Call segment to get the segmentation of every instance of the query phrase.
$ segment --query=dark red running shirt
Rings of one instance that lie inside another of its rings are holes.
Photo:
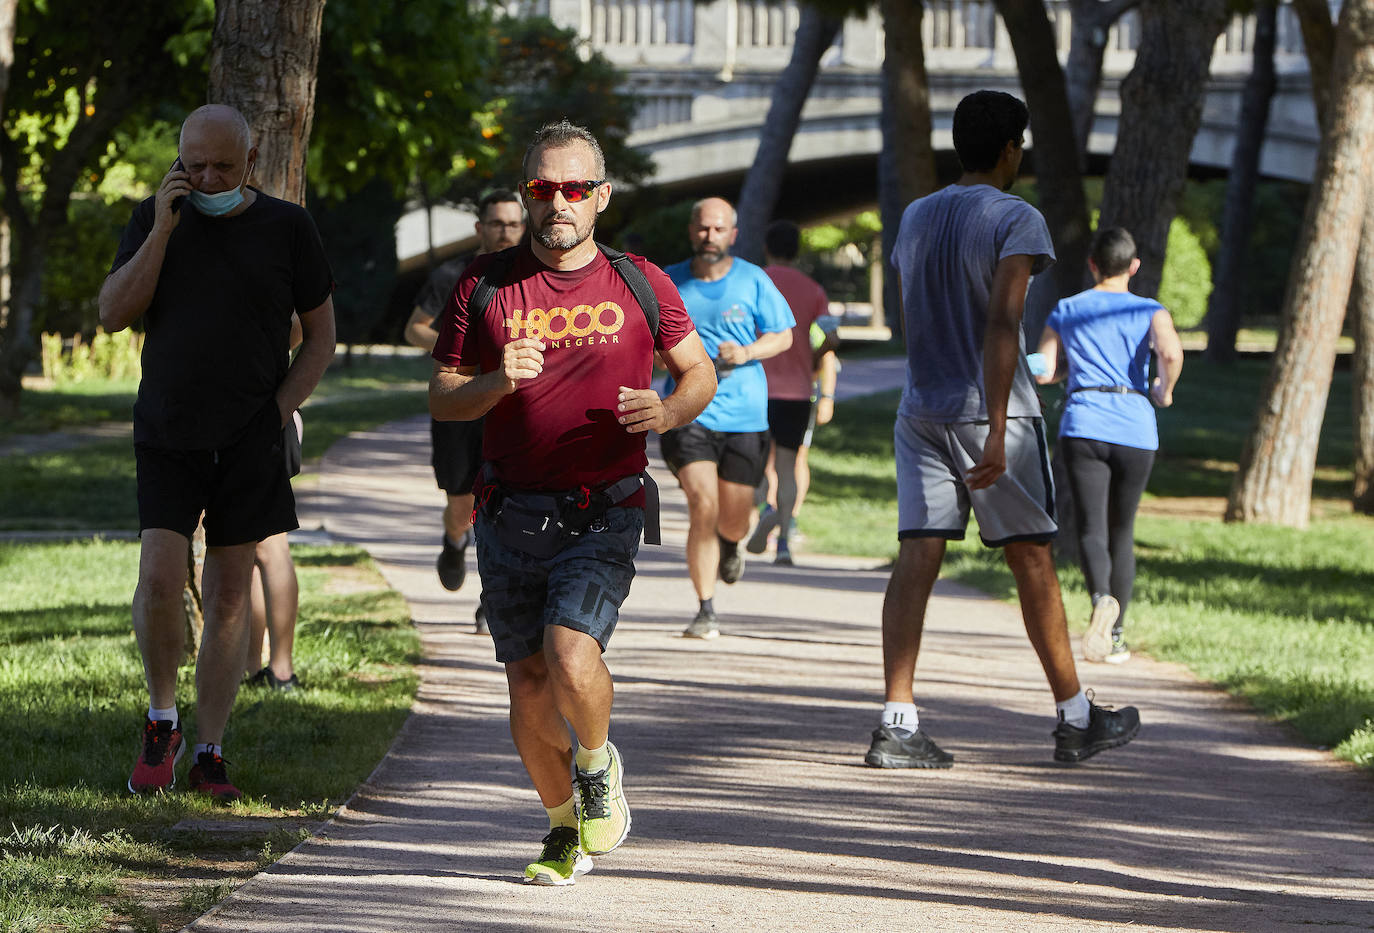
[[[485,417],[483,456],[502,485],[524,490],[555,491],[601,486],[642,471],[647,465],[644,433],[631,434],[617,421],[618,387],[651,388],[653,349],[670,350],[694,330],[677,289],[659,268],[641,257],[630,257],[647,277],[660,302],[660,323],[656,341],[652,337],[644,314],[625,282],[601,252],[581,270],[559,271],[545,266],[524,246],[511,270],[510,283],[499,289],[480,321],[468,321],[467,302],[491,257],[480,256],[465,270],[439,319],[433,359],[446,366],[475,366],[484,373],[498,368],[506,342],[531,335],[544,340],[544,371],[498,402]]]

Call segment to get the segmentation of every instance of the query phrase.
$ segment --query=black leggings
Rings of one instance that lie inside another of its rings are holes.
[[[1121,611],[1114,629],[1119,632],[1132,595],[1135,570],[1133,531],[1137,507],[1150,475],[1155,452],[1086,438],[1064,437],[1061,441],[1061,450],[1074,503],[1080,562],[1088,589],[1093,594],[1110,594],[1119,602]]]

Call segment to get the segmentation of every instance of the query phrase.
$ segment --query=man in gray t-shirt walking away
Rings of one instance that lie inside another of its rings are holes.
[[[1029,113],[1021,100],[1002,92],[978,91],[961,100],[953,119],[953,142],[964,171],[958,182],[906,207],[891,260],[899,278],[908,375],[894,430],[899,502],[899,552],[885,596],[882,623],[886,703],[865,762],[879,768],[948,768],[954,761],[919,728],[912,686],[926,607],[949,540],[963,539],[971,507],[985,545],[1002,548],[1015,578],[1026,629],[1050,683],[1058,711],[1054,758],[1076,762],[1132,740],[1140,725],[1136,709],[1109,710],[1092,704],[1078,683],[1050,542],[1057,532],[1049,460],[1039,402],[1025,358],[1021,321],[1029,279],[1054,263],[1054,251],[1045,222],[1035,208],[1007,192],[1019,170]]]

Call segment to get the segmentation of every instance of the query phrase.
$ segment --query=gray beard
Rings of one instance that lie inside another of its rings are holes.
[[[575,226],[571,232],[561,234],[550,228],[538,231],[535,235],[535,239],[545,248],[553,250],[571,250],[586,240],[591,231],[584,235],[577,234]]]

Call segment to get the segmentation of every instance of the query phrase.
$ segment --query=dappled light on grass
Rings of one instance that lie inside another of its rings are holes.
[[[1200,677],[1248,699],[1264,712],[1293,726],[1307,739],[1366,767],[1374,767],[1374,573],[1374,520],[1349,511],[1350,453],[1349,373],[1337,372],[1328,406],[1314,490],[1317,496],[1340,497],[1314,501],[1314,524],[1306,531],[1257,525],[1223,524],[1219,519],[1265,373],[1264,362],[1243,360],[1231,366],[1212,366],[1190,357],[1173,408],[1159,412],[1161,448],[1136,528],[1138,572],[1126,633],[1128,644],[1157,658],[1185,663]],[[891,429],[899,395],[890,393],[838,404],[834,423],[818,430],[811,454],[812,486],[799,522],[808,550],[869,556],[890,560],[897,552],[896,488]],[[942,575],[1013,603],[1017,595],[1001,551],[983,548],[973,521],[963,542],[950,542]],[[1072,630],[1083,631],[1091,605],[1079,567],[1061,564],[1059,574]],[[1055,431],[1062,388],[1044,390],[1050,433]],[[1173,500],[1189,503],[1180,516],[1164,516]],[[1200,502],[1210,505],[1208,514],[1198,515]]]
[[[132,632],[129,602],[137,576],[138,542],[88,542],[22,546],[0,544],[0,692],[7,700],[0,712],[0,827],[21,827],[0,843],[6,854],[0,872],[0,928],[105,929],[108,912],[131,879],[176,873],[211,856],[235,864],[238,879],[285,852],[300,837],[301,821],[325,818],[373,770],[407,715],[418,682],[413,667],[420,650],[403,598],[387,587],[364,552],[349,547],[295,547],[302,593],[294,663],[306,689],[292,693],[241,688],[224,744],[232,778],[248,796],[229,809],[184,792],[189,756],[180,763],[175,791],[160,797],[134,797],[125,789],[147,700],[142,668]],[[194,668],[185,665],[179,675],[178,702],[187,742],[195,742]],[[234,838],[188,829],[188,824],[256,819]],[[325,593],[336,567],[351,578],[347,593]]]

